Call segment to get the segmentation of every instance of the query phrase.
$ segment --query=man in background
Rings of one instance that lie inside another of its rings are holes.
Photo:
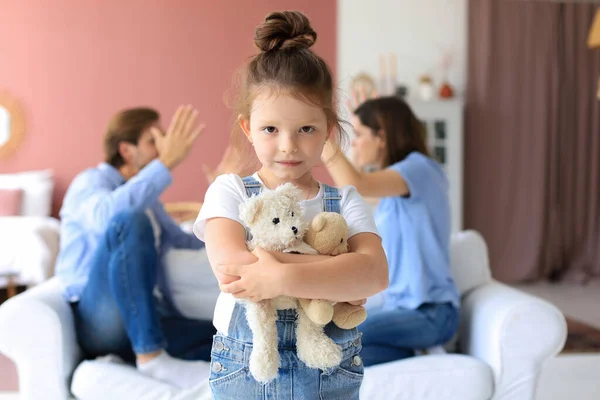
[[[135,362],[140,372],[181,388],[190,387],[208,374],[210,351],[214,329],[211,321],[190,320],[182,316],[173,305],[164,276],[163,255],[171,248],[200,249],[205,245],[192,235],[184,232],[168,215],[159,201],[160,196],[172,182],[172,172],[188,155],[193,144],[205,127],[196,124],[197,112],[190,106],[182,106],[177,110],[166,133],[161,129],[159,113],[149,108],[133,108],[120,111],[110,120],[104,139],[104,162],[77,175],[68,189],[61,210],[61,245],[56,267],[65,299],[71,303],[74,314],[78,342],[88,358],[110,354],[115,354],[126,360]]]

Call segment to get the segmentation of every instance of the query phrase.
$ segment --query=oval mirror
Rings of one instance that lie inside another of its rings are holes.
[[[0,92],[0,158],[6,157],[12,154],[17,148],[22,141],[25,131],[25,120],[22,108],[21,107],[16,99],[5,92]]]

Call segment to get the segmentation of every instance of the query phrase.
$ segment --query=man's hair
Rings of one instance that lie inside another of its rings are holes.
[[[124,161],[119,151],[119,143],[125,142],[137,145],[142,132],[152,124],[158,121],[160,117],[159,113],[155,110],[150,108],[132,108],[120,111],[112,117],[108,125],[104,140],[104,145],[105,161],[116,168],[118,168],[124,165]]]

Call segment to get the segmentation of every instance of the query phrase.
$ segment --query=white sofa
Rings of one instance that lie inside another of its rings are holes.
[[[566,338],[566,325],[563,315],[550,303],[508,287],[491,279],[486,244],[477,232],[468,231],[453,235],[451,251],[453,272],[462,295],[461,323],[456,343],[461,354],[424,355],[410,359],[367,368],[360,398],[371,400],[384,399],[529,400],[534,400],[536,384],[542,366],[562,349]],[[191,399],[210,398],[205,377],[192,391],[179,391],[168,385],[149,380],[131,368],[96,360],[81,363],[81,353],[76,343],[71,310],[61,297],[56,280],[53,279],[11,299],[0,307],[0,351],[15,361],[18,368],[21,400],[62,400],[71,397],[70,388],[79,399]],[[194,304],[193,295],[203,296],[197,290],[188,300],[188,304]]]

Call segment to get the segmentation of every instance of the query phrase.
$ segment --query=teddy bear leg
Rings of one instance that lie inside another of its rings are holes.
[[[351,329],[356,327],[366,320],[367,315],[366,310],[363,306],[352,305],[344,302],[334,304],[334,312],[333,321],[338,328],[347,329]]]
[[[323,326],[327,324],[332,321],[334,310],[332,303],[329,301],[323,300],[319,300],[299,299],[300,304],[306,314],[310,320],[314,322],[315,324]]]
[[[297,351],[299,359],[303,361],[308,367],[313,368],[323,369],[331,368],[340,364],[341,360],[341,349],[335,342],[324,333],[322,326],[317,325],[312,321],[308,317],[301,307],[297,310],[298,314],[297,329],[296,333],[297,337]]]
[[[277,346],[278,340],[277,336],[276,321],[277,317],[276,312],[270,300],[265,300],[257,303],[249,301],[246,305],[246,315],[248,323],[253,335],[253,347],[249,362],[249,369],[253,377],[259,382],[266,383],[276,378],[280,364],[279,354]]]

